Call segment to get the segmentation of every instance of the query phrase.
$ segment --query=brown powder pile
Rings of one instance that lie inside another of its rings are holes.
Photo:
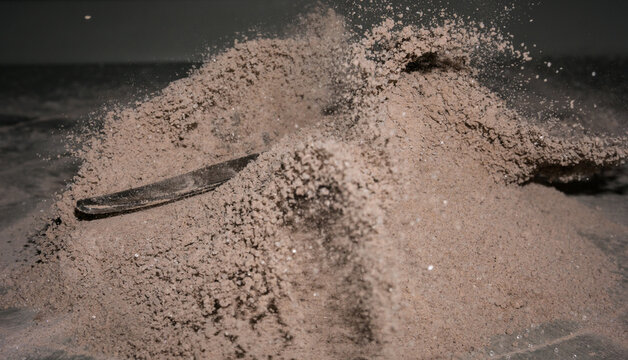
[[[257,39],[236,45],[145,103],[107,115],[103,132],[80,153],[85,161],[72,188],[61,196],[57,205],[59,220],[39,241],[41,259],[32,269],[22,269],[12,286],[16,291],[5,296],[15,305],[42,308],[47,315],[70,311],[76,343],[110,356],[145,358],[265,358],[344,359],[373,358],[447,358],[481,348],[491,337],[555,319],[601,321],[617,307],[606,292],[616,283],[612,265],[601,252],[578,234],[600,219],[553,189],[537,185],[519,186],[537,176],[562,181],[626,159],[628,152],[622,139],[552,138],[544,128],[530,124],[474,78],[473,49],[480,47],[520,55],[492,30],[472,29],[453,22],[425,30],[388,21],[367,33],[362,41],[351,42],[340,17],[329,12],[308,16],[304,33],[283,39]],[[236,177],[213,192],[142,212],[88,222],[75,220],[72,207],[77,199],[134,187],[262,149],[266,151]]]

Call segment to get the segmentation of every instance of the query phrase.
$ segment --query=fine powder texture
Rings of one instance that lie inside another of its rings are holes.
[[[4,280],[15,290],[4,296],[12,305],[38,307],[48,314],[71,312],[73,338],[93,352],[124,358],[371,359],[449,358],[483,348],[492,337],[556,319],[603,322],[617,307],[608,291],[618,280],[611,262],[579,233],[603,220],[552,188],[526,183],[536,178],[559,182],[585,176],[601,167],[619,164],[628,154],[625,140],[580,136],[556,137],[540,125],[533,125],[478,82],[475,71],[488,52],[526,58],[493,30],[449,20],[431,28],[418,28],[387,20],[357,40],[346,31],[343,19],[329,10],[303,18],[300,33],[286,38],[261,38],[236,44],[146,102],[107,114],[103,131],[79,153],[84,162],[71,188],[59,197],[56,221],[37,242],[41,258],[32,268],[20,269],[15,279],[27,277],[32,281]],[[259,158],[226,184],[212,192],[146,211],[87,222],[76,220],[72,209],[77,199],[135,187],[254,152],[262,152]]]

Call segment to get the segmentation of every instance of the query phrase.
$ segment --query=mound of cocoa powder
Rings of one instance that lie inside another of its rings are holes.
[[[605,220],[551,188],[526,183],[539,177],[559,182],[585,175],[601,167],[619,164],[628,154],[625,139],[550,136],[545,128],[530,123],[477,81],[475,69],[483,63],[475,54],[476,49],[526,58],[494,30],[453,20],[426,29],[387,20],[356,41],[346,29],[343,19],[331,11],[314,13],[302,19],[301,33],[285,38],[261,38],[238,43],[141,105],[108,113],[103,131],[79,152],[84,162],[70,190],[60,196],[56,209],[60,220],[38,242],[40,262],[16,275],[13,290],[5,296],[12,305],[36,307],[48,314],[70,312],[69,327],[77,343],[97,353],[124,358],[302,358],[309,359],[408,358],[448,358],[482,348],[491,337],[558,319],[603,323],[618,306],[607,292],[618,280],[611,262],[580,234]],[[77,199],[135,187],[253,152],[264,153],[233,179],[213,192],[142,212],[88,222],[75,219],[72,207]]]

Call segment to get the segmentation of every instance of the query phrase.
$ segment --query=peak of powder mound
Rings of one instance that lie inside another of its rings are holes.
[[[472,157],[483,162],[497,181],[525,183],[531,180],[562,182],[585,179],[603,168],[620,165],[628,156],[625,137],[558,135],[541,125],[533,123],[507,106],[505,101],[477,81],[477,69],[489,63],[490,57],[502,54],[522,62],[529,60],[528,54],[516,49],[508,39],[492,28],[476,27],[474,23],[466,24],[460,20],[447,20],[442,24],[429,29],[407,26],[389,19],[366,34],[364,39],[352,47],[352,72],[350,78],[356,93],[353,113],[354,119],[366,119],[364,126],[358,126],[356,132],[358,137],[370,136],[387,138],[391,132],[401,136],[408,133],[407,126],[421,130],[422,143],[427,140],[437,144],[444,138],[452,138]],[[420,136],[415,132],[409,136]],[[368,132],[375,127],[375,133]]]

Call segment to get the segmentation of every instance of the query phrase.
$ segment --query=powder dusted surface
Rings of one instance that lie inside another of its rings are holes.
[[[601,219],[552,188],[524,184],[536,178],[563,180],[585,175],[600,167],[619,164],[627,155],[625,140],[580,136],[558,137],[527,121],[476,80],[474,66],[483,66],[472,54],[478,47],[525,58],[494,32],[452,22],[429,29],[399,26],[390,19],[355,42],[344,29],[343,19],[331,12],[304,18],[302,34],[282,39],[257,39],[238,44],[143,104],[108,114],[103,132],[80,153],[85,161],[73,186],[57,202],[59,221],[39,240],[40,262],[20,273],[32,279],[4,296],[13,306],[33,306],[49,313],[70,312],[75,341],[94,352],[121,358],[229,358],[272,359],[447,358],[466,355],[485,346],[492,337],[553,320],[583,320],[600,325],[623,306],[607,292],[618,280],[612,263],[580,234]],[[77,199],[134,187],[260,150],[265,152],[236,177],[213,192],[137,213],[87,222],[75,219],[72,208]]]

